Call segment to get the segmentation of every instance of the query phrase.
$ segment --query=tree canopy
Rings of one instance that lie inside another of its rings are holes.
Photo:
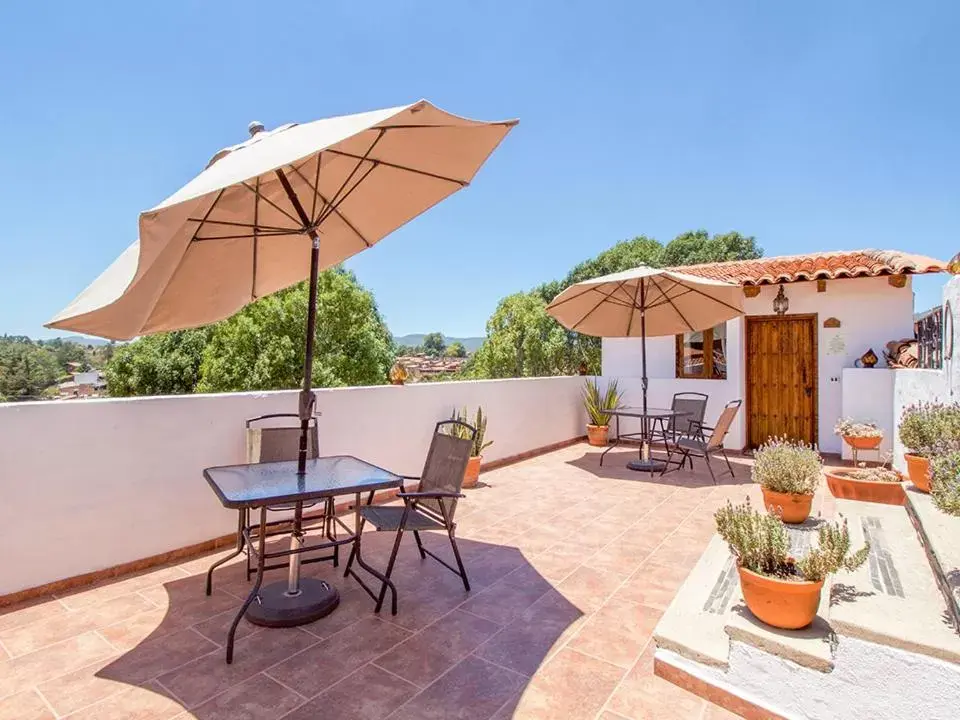
[[[116,350],[106,370],[110,395],[133,395],[256,390],[296,388],[302,384],[308,291],[304,282],[282,291],[258,300],[230,318],[202,329],[180,331],[145,337]],[[385,381],[394,356],[392,338],[378,310],[372,294],[358,283],[353,273],[338,268],[321,272],[318,282],[318,308],[312,383],[317,387],[378,384]]]
[[[34,399],[43,395],[45,390],[55,384],[65,368],[59,364],[55,352],[40,342],[35,342],[26,337],[16,336],[2,336],[0,340],[0,401]]]
[[[562,279],[541,284],[528,293],[518,293],[502,300],[487,324],[487,336],[471,367],[472,374],[479,377],[535,376],[575,373],[583,362],[594,374],[600,371],[601,339],[568,331],[546,314],[546,307],[559,293],[577,282],[646,265],[653,267],[666,267],[762,257],[762,251],[753,237],[734,232],[711,236],[705,229],[682,233],[665,245],[652,238],[643,235],[621,242],[576,266]]]
[[[446,350],[446,343],[442,334],[438,332],[432,332],[425,335],[421,347],[423,352],[434,357],[439,357],[443,356]]]
[[[455,341],[446,347],[446,354],[448,357],[463,358],[467,356],[467,350],[461,341]]]

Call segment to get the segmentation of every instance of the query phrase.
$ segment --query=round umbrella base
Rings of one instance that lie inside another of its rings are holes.
[[[633,461],[627,462],[627,468],[634,471],[643,472],[662,472],[666,467],[666,462],[652,458],[648,460]]]
[[[294,596],[287,594],[287,582],[276,582],[260,589],[260,602],[254,601],[247,610],[246,617],[253,624],[269,627],[290,627],[310,623],[331,613],[337,606],[340,600],[338,591],[327,582],[311,578],[300,578],[300,592]]]

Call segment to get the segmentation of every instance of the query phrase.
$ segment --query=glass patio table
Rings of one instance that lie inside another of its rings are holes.
[[[374,491],[401,487],[403,480],[401,476],[352,456],[343,455],[308,459],[303,475],[297,473],[297,460],[206,468],[202,473],[224,507],[239,510],[237,551],[215,563],[208,571],[206,591],[209,596],[212,589],[212,574],[215,568],[246,550],[257,559],[256,581],[233,622],[228,633],[227,662],[232,662],[235,630],[244,615],[255,624],[271,627],[288,627],[312,622],[332,612],[339,604],[339,592],[326,581],[300,577],[301,553],[333,548],[336,554],[340,546],[349,544],[359,566],[383,582],[384,576],[366,564],[360,554],[361,535],[360,510],[362,493],[369,493],[368,502],[372,502]],[[350,494],[355,495],[353,531],[332,512],[333,502],[324,502],[323,542],[306,545],[302,522],[303,504]],[[290,549],[266,551],[265,542],[268,532],[267,511],[276,508],[293,510]],[[288,579],[261,587],[267,559],[288,557]],[[255,526],[249,523],[250,511],[260,509],[259,524]],[[337,537],[336,524],[348,533],[345,537]],[[373,595],[361,580],[360,585]],[[321,557],[324,561],[338,556]]]
[[[616,436],[614,442],[601,454],[600,461],[601,467],[605,455],[620,444],[621,440],[641,440],[640,456],[637,461],[631,461],[627,463],[627,468],[639,472],[662,473],[666,467],[666,462],[651,456],[650,451],[650,439],[655,432],[659,432],[662,437],[666,437],[667,423],[671,420],[691,413],[667,408],[657,408],[623,407],[607,412],[616,418]],[[620,417],[637,418],[641,420],[641,431],[637,433],[630,433],[622,434],[620,430]]]

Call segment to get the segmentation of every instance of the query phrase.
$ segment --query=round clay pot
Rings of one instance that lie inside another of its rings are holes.
[[[784,523],[803,523],[810,513],[813,498],[813,494],[806,495],[775,492],[764,487],[762,491],[764,502],[764,506],[770,514],[780,517]]]
[[[609,426],[600,426],[587,424],[588,444],[592,446],[606,446],[608,443],[608,436]]]
[[[462,485],[463,488],[472,488],[476,486],[479,477],[481,461],[481,456],[471,456],[464,473],[464,477]]]
[[[837,498],[904,506],[906,499],[902,484],[897,482],[875,482],[852,479],[843,471],[825,472],[828,487],[833,496]]]
[[[819,604],[823,582],[793,581],[781,580],[760,575],[738,566],[742,593],[747,606],[752,613],[763,622],[774,627],[785,629],[798,629],[810,625],[816,616]]]
[[[852,448],[859,450],[873,450],[879,447],[882,441],[882,436],[872,437],[859,437],[843,436],[843,440]]]
[[[928,458],[910,454],[905,454],[904,456],[907,466],[908,475],[910,480],[917,489],[926,493],[930,493],[930,462]]]

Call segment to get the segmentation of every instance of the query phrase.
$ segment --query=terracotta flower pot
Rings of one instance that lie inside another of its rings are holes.
[[[805,495],[776,492],[763,487],[762,491],[764,502],[764,506],[770,514],[780,517],[784,523],[802,523],[809,516],[813,498],[813,494]]]
[[[904,506],[906,499],[902,484],[897,482],[880,482],[859,480],[851,478],[843,471],[825,472],[828,487],[833,496],[837,498]]]
[[[760,575],[738,566],[742,593],[747,606],[752,613],[763,622],[775,627],[785,629],[798,629],[810,625],[816,616],[824,581],[813,582],[781,580]]]
[[[908,475],[910,480],[917,489],[927,493],[931,491],[930,482],[930,462],[928,458],[907,453],[904,456],[907,466]]]
[[[481,461],[481,456],[471,456],[468,462],[464,475],[462,487],[465,488],[472,488],[476,486],[479,477]]]
[[[873,450],[879,447],[882,441],[882,436],[870,437],[863,437],[843,436],[843,440],[852,448],[859,450]]]
[[[587,424],[588,444],[592,446],[606,446],[608,443],[608,436],[609,426],[605,425],[601,426]]]

